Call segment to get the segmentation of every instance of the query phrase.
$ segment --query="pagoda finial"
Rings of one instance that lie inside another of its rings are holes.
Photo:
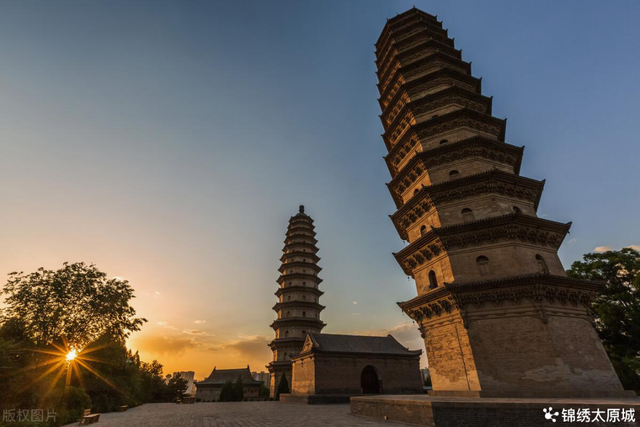
[[[300,205],[299,208],[299,213],[304,213],[304,205]]]

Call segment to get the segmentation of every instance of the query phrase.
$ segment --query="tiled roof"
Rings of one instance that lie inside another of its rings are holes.
[[[421,350],[413,351],[407,349],[392,336],[388,335],[384,337],[376,336],[346,335],[309,333],[313,342],[314,351],[322,352],[343,353],[377,354],[392,355],[416,355],[421,353]]]
[[[246,368],[238,369],[225,369],[217,370],[214,366],[214,369],[210,375],[203,381],[199,384],[223,384],[229,381],[236,383],[238,376],[240,376],[244,385],[257,384],[261,384],[261,382],[254,380],[251,374],[249,367],[247,366]]]

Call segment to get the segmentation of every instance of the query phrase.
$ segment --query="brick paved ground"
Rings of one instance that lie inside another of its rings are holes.
[[[142,426],[165,427],[251,427],[282,426],[328,427],[365,426],[400,425],[398,424],[361,418],[350,415],[350,405],[308,405],[279,402],[231,402],[229,403],[196,403],[191,405],[165,404],[147,404],[119,413],[106,413],[101,415],[98,427],[108,427],[112,426],[125,427]]]

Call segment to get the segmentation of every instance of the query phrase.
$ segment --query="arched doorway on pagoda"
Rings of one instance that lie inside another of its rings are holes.
[[[367,365],[363,370],[361,374],[361,386],[363,394],[377,394],[381,393],[381,382],[378,376],[376,369],[371,365]]]

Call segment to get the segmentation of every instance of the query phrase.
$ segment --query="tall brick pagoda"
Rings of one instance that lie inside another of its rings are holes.
[[[557,252],[571,225],[539,218],[536,212],[545,182],[519,176],[523,148],[505,142],[506,120],[492,116],[492,98],[482,95],[481,80],[472,75],[471,69],[438,19],[415,8],[388,20],[376,45],[383,138],[388,152],[385,158],[392,180],[387,184],[397,208],[391,218],[401,238],[410,244],[394,255],[405,273],[415,279],[418,297],[398,304],[418,325],[425,343],[435,395],[535,397],[621,396],[626,395],[593,326],[588,307],[600,284],[567,278]]]
[[[318,265],[320,258],[316,255],[318,251],[314,228],[313,219],[304,212],[304,206],[300,206],[299,213],[290,218],[281,260],[282,264],[279,270],[281,274],[277,280],[280,287],[275,294],[279,299],[273,308],[278,318],[270,325],[275,331],[275,338],[269,345],[273,352],[273,360],[266,366],[270,373],[270,395],[275,396],[282,377],[286,376],[290,388],[292,383],[292,364],[291,359],[299,354],[304,344],[307,333],[320,333],[325,325],[320,319],[320,313],[325,307],[319,304],[319,298],[324,293],[317,288],[322,281],[317,274],[322,270]]]

